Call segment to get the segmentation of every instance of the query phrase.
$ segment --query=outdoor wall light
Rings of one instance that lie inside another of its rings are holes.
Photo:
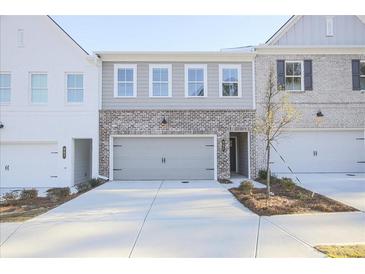
[[[317,117],[323,117],[324,116],[322,112],[319,110],[316,114]]]
[[[224,139],[223,138],[221,142],[222,146],[222,151],[225,152],[226,148],[226,140]]]
[[[3,122],[2,124],[0,121],[0,129],[4,128]]]
[[[164,116],[163,119],[161,123],[162,128],[163,127],[167,125],[167,121]]]

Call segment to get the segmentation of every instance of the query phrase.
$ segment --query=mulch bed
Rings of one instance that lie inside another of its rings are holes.
[[[261,216],[266,216],[288,214],[322,212],[340,212],[359,211],[354,208],[329,198],[319,194],[315,193],[296,185],[290,189],[286,188],[278,182],[273,182],[271,185],[271,192],[275,194],[267,199],[266,188],[253,188],[251,194],[248,193],[239,188],[231,188],[230,191],[241,203],[255,213]],[[260,183],[265,183],[265,181],[261,179]]]
[[[53,208],[54,208],[78,196],[78,194],[72,194],[62,200],[58,201],[53,201],[47,197],[38,197],[34,199],[24,200],[18,200],[11,204],[0,204],[0,222],[19,222],[27,220],[37,216],[46,212]]]

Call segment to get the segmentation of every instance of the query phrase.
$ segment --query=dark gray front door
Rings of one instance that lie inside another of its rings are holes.
[[[230,170],[234,172],[238,171],[236,169],[236,139],[234,138],[230,138]]]

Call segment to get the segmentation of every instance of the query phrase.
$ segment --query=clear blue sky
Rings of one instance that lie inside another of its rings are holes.
[[[215,51],[223,48],[238,47],[263,43],[283,25],[288,20],[290,16],[51,16],[63,28],[84,48],[89,52],[103,50],[138,51]]]

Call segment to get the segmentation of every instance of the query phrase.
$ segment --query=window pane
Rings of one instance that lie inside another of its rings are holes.
[[[129,69],[131,68],[125,70],[126,75],[125,77],[125,81],[133,81],[133,69]]]
[[[0,102],[2,103],[6,103],[10,102],[10,88],[0,88]]]
[[[238,81],[238,70],[236,69],[223,69],[223,81],[228,82],[233,82]]]
[[[34,88],[41,88],[46,89],[47,87],[47,75],[45,74],[32,74],[31,77],[31,87]]]
[[[68,91],[67,98],[68,102],[77,103],[83,102],[83,90],[81,89],[68,89]]]
[[[294,75],[301,75],[301,63],[299,62],[295,63],[294,64]]]
[[[161,70],[160,68],[161,77],[161,81],[168,81],[168,69],[166,68],[162,68]]]
[[[133,84],[131,83],[127,83],[126,82],[125,87],[126,96],[133,96]]]
[[[161,81],[161,72],[159,68],[154,68],[153,71],[153,81]]]
[[[365,77],[361,77],[360,80],[360,88],[361,90],[365,90]]]
[[[160,89],[161,96],[166,96],[170,95],[168,93],[168,85],[167,83],[164,83],[160,84],[161,91]]]
[[[188,95],[191,96],[204,96],[204,87],[203,83],[190,83],[188,86]]]
[[[9,88],[11,84],[10,83],[10,74],[0,74],[0,88]]]
[[[238,96],[238,84],[236,83],[224,83],[222,87],[223,89],[223,96]]]
[[[126,72],[125,69],[118,69],[118,81],[125,81],[126,79],[126,74],[125,76]]]
[[[194,69],[188,69],[188,81],[194,81],[198,80],[196,78],[196,70]]]
[[[365,76],[365,62],[360,62],[360,74]]]
[[[77,74],[68,74],[67,77],[67,88],[83,88],[83,75]]]
[[[204,70],[202,69],[196,69],[196,81],[204,81]]]
[[[294,64],[292,63],[287,63],[285,64],[286,66],[286,75],[293,75],[294,68]]]
[[[47,90],[41,89],[32,89],[32,94],[31,98],[33,103],[47,103],[48,99],[48,95]]]
[[[301,85],[301,78],[299,77],[294,77],[293,86],[293,90],[302,90]]]
[[[161,95],[160,86],[162,84],[158,83],[153,83],[153,94],[151,95],[155,96],[159,96]]]
[[[285,90],[293,90],[293,78],[291,77],[286,77],[285,88]]]

